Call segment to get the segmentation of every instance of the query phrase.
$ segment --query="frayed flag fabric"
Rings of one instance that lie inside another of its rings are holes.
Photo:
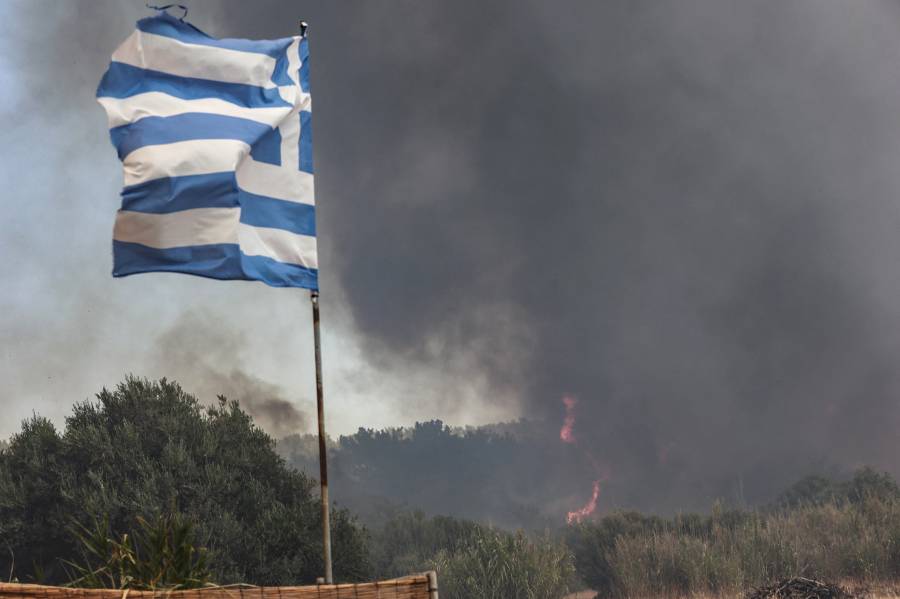
[[[111,140],[123,164],[124,186],[113,234],[113,275],[118,277],[145,272],[178,272],[219,279],[257,280],[276,287],[318,288],[318,273],[313,176],[308,42],[305,35],[273,40],[217,39],[162,11],[156,16],[140,20],[134,33],[112,54],[112,61],[98,87],[97,98],[107,113]]]

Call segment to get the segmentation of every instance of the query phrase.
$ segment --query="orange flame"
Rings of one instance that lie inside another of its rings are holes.
[[[590,515],[595,511],[600,491],[600,481],[598,480],[593,482],[592,498],[583,507],[578,510],[567,512],[567,524],[580,523],[585,518]]]
[[[575,420],[574,409],[577,403],[577,399],[571,396],[563,396],[562,401],[565,407],[565,416],[563,425],[560,431],[560,439],[566,443],[575,443],[575,437],[573,431]]]

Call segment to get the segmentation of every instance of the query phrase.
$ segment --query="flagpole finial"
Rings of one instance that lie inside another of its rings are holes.
[[[305,37],[307,33],[308,29],[308,23],[304,21],[300,21],[300,33],[301,37]]]

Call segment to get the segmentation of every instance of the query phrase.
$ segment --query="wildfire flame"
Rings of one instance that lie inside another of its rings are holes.
[[[600,491],[600,482],[606,480],[608,475],[589,450],[585,450],[584,455],[590,460],[600,479],[594,480],[591,499],[581,508],[567,513],[566,520],[568,524],[579,523],[584,519],[593,514],[596,509]],[[565,415],[563,424],[560,430],[560,439],[565,443],[576,444],[577,440],[573,432],[576,420],[575,409],[578,401],[574,396],[564,395],[561,400],[565,407]]]
[[[581,508],[578,510],[568,512],[566,520],[568,524],[579,523],[595,511],[600,491],[600,480],[593,481],[593,487],[591,499]]]
[[[565,407],[565,416],[563,425],[560,431],[560,439],[566,443],[575,443],[575,437],[573,431],[575,423],[575,417],[574,410],[577,403],[577,399],[571,396],[563,396],[562,401]]]

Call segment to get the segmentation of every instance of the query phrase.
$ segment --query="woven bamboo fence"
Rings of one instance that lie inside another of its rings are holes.
[[[285,587],[256,587],[247,585],[223,586],[214,586],[198,589],[166,591],[150,591],[103,589],[86,589],[10,583],[0,583],[0,599],[438,599],[435,572],[421,574],[391,580],[365,583]]]

